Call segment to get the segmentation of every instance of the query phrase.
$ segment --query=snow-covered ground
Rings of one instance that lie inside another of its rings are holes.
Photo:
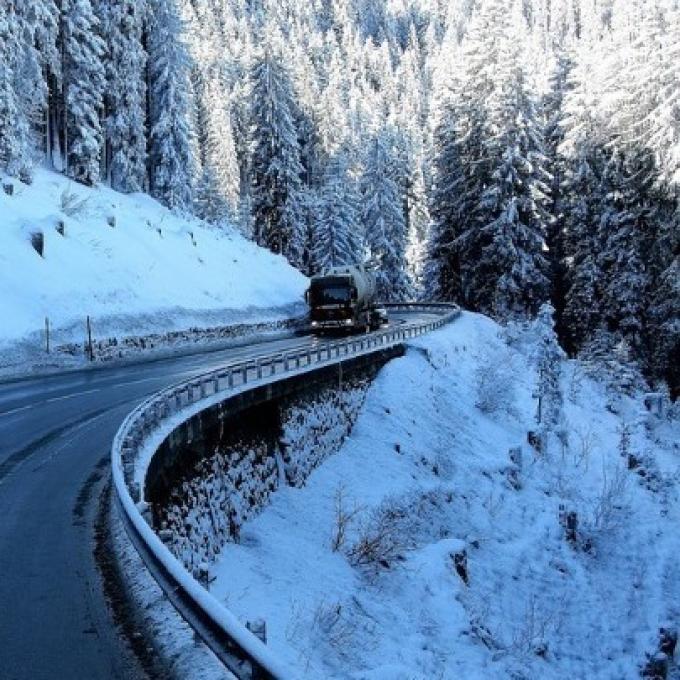
[[[149,334],[198,327],[202,328],[276,320],[299,315],[304,311],[303,294],[307,280],[282,258],[260,248],[235,232],[220,231],[190,217],[176,216],[145,194],[122,195],[103,186],[92,189],[74,183],[55,173],[40,169],[31,185],[3,178],[2,184],[13,184],[13,196],[0,189],[0,352],[7,358],[17,350],[29,357],[45,348],[45,318],[50,320],[53,347],[59,343],[84,342],[86,315],[91,317],[95,339]],[[31,234],[43,233],[43,256],[31,246]]]
[[[465,313],[455,324],[411,344],[407,355],[384,368],[370,389],[363,410],[343,448],[314,471],[303,488],[284,487],[273,495],[271,505],[241,528],[240,544],[227,543],[212,570],[217,578],[210,591],[244,621],[266,620],[269,647],[299,670],[300,677],[384,680],[450,678],[637,679],[647,654],[657,651],[659,627],[680,624],[679,424],[662,421],[649,432],[640,423],[640,402],[624,398],[616,415],[607,409],[604,387],[583,376],[576,364],[565,362],[563,384],[568,440],[563,446],[555,436],[541,455],[527,444],[527,431],[535,429],[535,373],[529,345],[508,347],[497,325],[483,317]],[[479,384],[495,384],[493,398],[484,400],[493,412],[479,409]],[[621,426],[630,427],[630,440],[622,443]],[[521,447],[521,457],[509,453],[513,447]]]

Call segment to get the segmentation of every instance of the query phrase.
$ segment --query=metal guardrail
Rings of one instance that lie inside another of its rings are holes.
[[[167,436],[183,422],[202,410],[235,394],[300,373],[305,373],[352,358],[378,352],[441,327],[459,316],[460,310],[456,305],[441,303],[388,303],[381,306],[396,312],[439,312],[439,317],[430,321],[409,323],[367,334],[324,343],[314,347],[301,343],[282,352],[258,355],[200,375],[160,391],[141,403],[126,417],[114,438],[112,449],[112,473],[117,497],[130,538],[150,570],[173,604],[231,672],[239,678],[260,679],[267,678],[286,679],[295,677],[294,672],[281,663],[230,611],[211,596],[185,569],[160,539],[144,517],[143,481],[153,454]]]

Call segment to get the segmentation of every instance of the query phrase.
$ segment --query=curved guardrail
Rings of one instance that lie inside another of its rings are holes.
[[[363,335],[324,343],[314,347],[302,343],[282,352],[258,355],[197,376],[156,393],[136,407],[125,419],[115,436],[112,447],[112,474],[117,497],[128,534],[154,577],[177,609],[230,671],[240,678],[258,679],[267,678],[286,679],[295,677],[293,670],[287,667],[225,607],[212,597],[173,555],[155,532],[145,517],[147,505],[143,497],[145,475],[155,451],[177,427],[197,413],[235,394],[296,374],[308,372],[352,358],[377,352],[436,329],[450,322],[460,314],[458,306],[444,303],[389,303],[381,306],[397,312],[436,312],[441,315],[434,320],[409,323]]]

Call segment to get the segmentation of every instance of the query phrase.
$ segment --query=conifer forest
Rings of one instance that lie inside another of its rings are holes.
[[[558,342],[570,356],[607,360],[677,397],[680,392],[680,0],[141,0],[1,0],[0,5],[0,173],[29,184],[37,167],[49,167],[86,186],[105,185],[123,193],[146,192],[179,214],[193,213],[218,229],[236,229],[309,275],[334,265],[368,261],[379,273],[380,298],[454,301],[505,323],[533,319],[546,302],[553,306]]]

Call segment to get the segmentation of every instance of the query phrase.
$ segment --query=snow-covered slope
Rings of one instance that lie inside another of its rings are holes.
[[[260,248],[238,235],[213,229],[195,219],[176,216],[145,194],[124,195],[101,186],[93,190],[71,182],[58,174],[39,170],[31,186],[13,180],[14,194],[10,196],[0,190],[0,347],[23,338],[39,338],[47,316],[61,341],[81,340],[85,315],[91,315],[99,334],[134,334],[195,326],[222,325],[237,321],[279,318],[300,312],[306,279],[282,258]],[[44,234],[44,252],[42,257],[31,247],[30,234],[37,232]],[[63,223],[64,235],[56,229]]]
[[[530,343],[507,345],[498,326],[484,317],[465,313],[455,324],[412,344],[406,356],[386,366],[370,389],[361,415],[343,448],[314,472],[301,490],[287,487],[275,492],[271,506],[241,529],[240,544],[227,544],[213,570],[217,578],[210,590],[244,620],[265,619],[269,646],[309,678],[415,679],[568,678],[634,680],[647,654],[657,651],[659,626],[677,626],[680,620],[679,435],[677,423],[661,421],[649,432],[640,422],[640,402],[623,397],[617,415],[607,409],[604,388],[585,377],[575,363],[565,363],[563,386],[568,439],[563,446],[555,436],[541,455],[527,444],[527,431],[535,429],[535,376]],[[493,411],[479,409],[479,384],[494,386]],[[346,535],[339,540],[338,517],[345,517]],[[630,441],[621,441],[622,424],[630,427]]]

